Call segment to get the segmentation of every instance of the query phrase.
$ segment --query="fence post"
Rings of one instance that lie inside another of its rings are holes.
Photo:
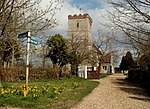
[[[85,66],[85,73],[84,71],[85,75],[85,79],[87,79],[87,66]]]

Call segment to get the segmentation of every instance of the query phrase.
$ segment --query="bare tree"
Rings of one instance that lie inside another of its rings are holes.
[[[138,56],[139,59],[140,57],[143,58],[139,60],[144,61],[146,61],[142,63],[149,63],[147,62],[147,58],[148,60],[150,53],[149,55],[150,44],[149,46],[150,40],[150,25],[149,27],[150,21],[150,1],[148,0],[124,0],[118,1],[112,0],[108,0],[109,3],[114,7],[115,11],[113,12],[109,12],[110,17],[111,16],[110,20],[114,25],[114,27],[120,29],[124,34],[125,32],[125,36],[129,43],[130,44],[136,49],[139,55]],[[143,64],[145,65],[147,64]]]
[[[94,39],[94,42],[96,46],[101,52],[101,57],[99,57],[99,62],[102,64],[104,60],[105,54],[110,53],[111,53],[111,54],[113,57],[113,63],[115,63],[115,65],[118,61],[118,46],[116,42],[116,38],[113,32],[107,33],[109,32],[103,32],[105,31],[101,32],[103,31],[98,31],[98,35],[97,39]]]
[[[78,60],[78,64],[82,64],[86,62],[85,61],[89,58],[91,47],[88,42],[87,38],[86,37],[81,35],[82,34],[76,33],[78,34],[71,34],[73,35],[69,36],[68,43],[69,48],[72,52],[76,54]]]
[[[147,49],[150,48],[149,42],[150,36],[150,26],[149,28],[150,20],[150,1],[148,0],[123,0],[115,2],[114,0],[108,0],[109,3],[114,7],[115,11],[113,12],[109,12],[109,13],[111,17],[110,19],[113,24],[114,24],[115,28],[119,28],[120,29],[125,33],[128,40],[135,48],[139,49],[143,48],[143,46],[147,48]]]
[[[1,0],[0,3],[0,33],[1,31],[0,35],[1,43],[0,42],[1,48],[0,46],[1,55],[3,55],[4,57],[5,52],[11,52],[10,55],[12,55],[12,64],[16,53],[18,54],[15,50],[17,46],[17,34],[23,32],[27,31],[31,31],[33,35],[39,35],[43,33],[44,31],[49,29],[59,24],[58,23],[58,22],[54,17],[57,11],[61,9],[62,3],[62,1],[58,0],[50,0],[44,8],[41,3],[45,1],[43,0]],[[7,49],[6,47],[6,43],[8,44]],[[10,61],[10,58],[7,60]],[[8,57],[7,55],[6,58]]]

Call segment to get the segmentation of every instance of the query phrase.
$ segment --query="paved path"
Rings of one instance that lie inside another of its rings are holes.
[[[145,93],[144,89],[138,87],[133,84],[128,82],[125,80],[125,76],[121,74],[113,74],[115,75],[111,75],[106,78],[100,80],[100,85],[96,88],[94,89],[92,93],[83,99],[80,103],[73,107],[71,108],[74,109],[150,109],[150,96],[149,96]]]

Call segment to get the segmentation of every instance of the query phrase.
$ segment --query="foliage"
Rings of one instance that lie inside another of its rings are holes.
[[[123,70],[123,71],[128,69],[126,63],[125,56],[123,56],[120,64],[120,69]]]
[[[50,49],[49,48],[49,52],[47,56],[48,57],[50,58],[54,66],[55,64],[56,66],[56,64],[60,66],[61,67],[70,62],[70,60],[69,62],[70,56],[67,45],[66,46],[66,41],[65,37],[64,39],[62,35],[58,34],[57,34],[53,36],[50,36],[47,42],[47,46],[48,45]]]
[[[141,56],[139,60],[139,64],[144,67],[150,67],[150,56],[149,58],[150,55],[147,55],[145,54]]]
[[[8,105],[14,107],[30,108],[34,109],[42,108],[46,109],[57,108],[69,108],[73,105],[80,101],[84,97],[90,93],[99,83],[100,82],[86,80],[81,78],[76,78],[71,78],[70,79],[66,78],[63,79],[58,81],[58,80],[39,81],[33,82],[31,80],[29,87],[29,92],[27,96],[25,98],[23,95],[23,91],[22,91],[20,86],[22,83],[13,82],[15,83],[4,83],[7,84],[5,88],[0,89],[0,106],[6,106]]]
[[[78,64],[79,66],[80,61],[78,60],[80,60],[76,53],[73,51],[71,52],[70,53],[69,62],[71,65],[71,69],[72,75],[76,75],[77,77]]]
[[[132,54],[128,51],[125,56],[126,62],[128,67],[132,66],[134,63],[134,61],[132,57]]]
[[[146,50],[145,51],[141,56],[138,61],[139,61],[139,65],[143,67],[150,67],[150,51],[148,49]]]
[[[57,76],[58,72],[59,74],[59,67],[58,69],[56,68],[49,67],[41,68],[34,68],[30,67],[30,71],[29,76],[30,81],[35,80],[41,80],[54,79],[58,79]],[[23,67],[14,67],[6,68],[0,67],[0,75],[1,75],[0,77],[1,81],[16,81],[25,80],[25,72],[26,70],[25,69],[27,68]],[[67,73],[69,73],[68,70]],[[61,75],[64,76],[66,75]]]
[[[3,41],[1,44],[1,52],[0,56],[3,61],[9,62],[11,60],[12,56],[13,54],[14,56],[14,58],[18,59],[19,58],[21,53],[20,52],[20,48],[18,44],[17,45],[16,41],[12,40],[14,41],[6,40],[8,41]],[[14,51],[14,55],[13,53]],[[3,43],[5,44],[2,44]]]
[[[120,65],[120,69],[124,71],[124,70],[128,70],[130,66],[131,67],[134,63],[134,61],[132,57],[132,54],[128,51],[124,57],[123,55]]]
[[[132,66],[129,71],[128,74],[128,80],[134,83],[139,84],[141,85],[139,86],[141,86],[146,89],[147,89],[147,91],[150,95],[150,78],[149,80],[150,76],[150,67],[146,69],[144,67],[138,66]]]

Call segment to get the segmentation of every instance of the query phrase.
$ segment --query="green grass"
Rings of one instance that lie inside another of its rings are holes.
[[[108,73],[100,73],[100,79],[104,78],[112,74]]]
[[[23,93],[20,89],[20,85],[24,83],[24,81],[20,82],[6,82],[2,84],[4,86],[4,90],[3,92],[1,88],[0,95],[0,106],[3,107],[7,106],[16,107],[26,108],[35,109],[59,109],[67,109],[71,107],[83,99],[83,97],[87,96],[94,88],[98,86],[99,82],[95,81],[91,81],[76,77],[68,79],[69,78],[65,78],[61,80],[45,80],[33,81],[29,81],[29,85],[30,89],[29,93],[26,98],[25,96],[24,98]],[[14,92],[13,91],[14,89],[18,91]],[[8,90],[9,88],[10,90],[10,91]],[[3,94],[1,93],[4,92]],[[13,89],[12,87],[13,85]]]

